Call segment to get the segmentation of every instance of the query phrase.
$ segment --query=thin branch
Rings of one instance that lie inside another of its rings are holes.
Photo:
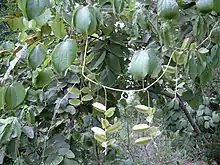
[[[196,135],[200,135],[201,133],[201,131],[198,126],[194,120],[186,107],[185,102],[182,98],[181,96],[177,95],[178,100],[179,98],[180,103],[180,107],[186,116],[188,120],[193,128],[196,134]],[[148,91],[158,94],[160,94],[172,99],[175,98],[175,95],[172,94],[168,92],[164,91],[156,90],[158,91],[156,91],[152,89],[151,89]],[[208,143],[208,142],[204,136],[202,136],[203,141],[206,143]]]

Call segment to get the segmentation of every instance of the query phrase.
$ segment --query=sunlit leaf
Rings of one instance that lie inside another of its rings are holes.
[[[52,62],[54,67],[56,71],[60,73],[67,69],[72,63],[76,57],[77,49],[77,45],[75,40],[71,39],[68,39],[58,44],[55,48],[52,53]]]

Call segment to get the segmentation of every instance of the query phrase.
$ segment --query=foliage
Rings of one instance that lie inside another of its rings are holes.
[[[176,131],[184,137],[195,137],[196,144],[209,150],[213,144],[217,143],[220,119],[218,94],[214,95],[209,90],[212,86],[216,87],[220,84],[213,84],[220,61],[219,31],[220,25],[218,8],[214,7],[212,0],[201,1],[181,0],[161,0],[157,1],[143,0],[101,0],[97,1],[57,0],[9,0],[7,5],[15,8],[14,12],[8,12],[0,21],[7,25],[13,32],[18,33],[16,40],[3,42],[0,47],[0,164],[34,164],[56,165],[99,164],[146,164],[150,164],[147,159],[143,160],[139,157],[134,156],[135,148],[147,150],[149,145],[155,142],[161,135],[162,129]],[[220,157],[217,155],[209,158],[218,161]],[[217,87],[214,91],[219,92]]]

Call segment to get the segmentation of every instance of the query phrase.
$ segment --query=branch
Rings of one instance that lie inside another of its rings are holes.
[[[189,112],[185,105],[185,101],[178,95],[177,96],[178,98],[180,103],[180,107],[186,116],[188,120],[193,128],[196,134],[197,135],[201,134],[201,131],[196,123]],[[167,97],[172,99],[175,98],[175,95],[168,92],[164,91],[149,89],[150,92],[157,94],[163,95]]]

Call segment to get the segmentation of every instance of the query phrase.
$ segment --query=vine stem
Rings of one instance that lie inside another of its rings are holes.
[[[197,49],[201,46],[208,40],[210,40],[211,35],[213,31],[220,21],[217,21],[211,30],[207,38],[206,38],[195,48]]]
[[[82,75],[85,79],[94,84],[97,85],[101,86],[102,88],[118,92],[144,92],[154,85],[155,84],[163,77],[166,72],[168,68],[169,67],[166,67],[162,74],[152,83],[146,87],[144,87],[140,89],[132,90],[124,89],[120,89],[107,86],[104,85],[99,82],[97,82],[91,79],[85,75],[85,69],[86,61],[86,57],[88,46],[88,34],[86,37],[86,43],[85,47],[83,60],[82,71]],[[169,66],[171,62],[174,52],[171,55],[167,64],[167,66]]]

